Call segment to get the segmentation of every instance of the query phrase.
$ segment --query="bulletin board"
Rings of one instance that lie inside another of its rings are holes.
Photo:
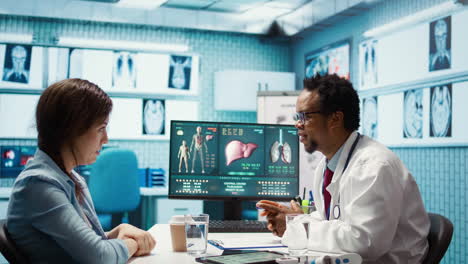
[[[468,38],[465,27],[468,23],[468,11],[461,11],[451,14],[447,14],[381,37],[377,39],[367,39],[359,44],[359,81],[358,86],[361,99],[361,132],[376,139],[389,146],[433,146],[464,145],[468,144],[467,123],[462,117],[468,112],[468,106],[464,102],[468,95]]]
[[[114,104],[109,127],[109,139],[168,140],[170,133],[170,123],[171,119],[186,120],[198,120],[198,101],[190,96],[198,96],[199,82],[199,56],[195,54],[171,54],[141,51],[110,50],[39,46],[11,43],[0,43],[0,138],[37,138],[34,122],[34,114],[39,95],[48,86],[60,80],[71,78],[79,78],[88,80],[96,84],[110,95]],[[189,96],[181,100],[174,99],[178,95]]]
[[[147,140],[168,140],[170,133],[170,120],[198,120],[198,101],[169,100],[154,98],[112,98],[113,104],[113,110],[111,114],[108,129],[108,135],[110,139]],[[36,138],[35,113],[36,106],[39,99],[39,95],[16,94],[0,94],[0,118],[1,122],[0,131],[0,138]]]

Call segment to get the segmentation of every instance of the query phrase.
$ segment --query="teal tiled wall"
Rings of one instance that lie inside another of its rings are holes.
[[[465,167],[468,162],[468,147],[426,147],[424,148],[396,148],[392,149],[404,162],[415,177],[421,191],[425,205],[428,211],[441,214],[449,218],[454,224],[454,232],[453,239],[442,263],[468,263],[468,254],[466,247],[468,240],[466,228],[468,221],[466,215],[468,210],[467,195],[468,189],[466,177],[468,171]],[[372,9],[366,12],[359,12],[360,16],[344,17],[337,25],[318,31],[306,31],[296,38],[292,46],[292,67],[298,79],[304,78],[304,55],[325,45],[347,38],[351,40],[351,80],[357,84],[358,78],[358,45],[364,39],[362,33],[369,29],[385,24],[416,12],[448,1],[444,0],[383,0]],[[300,82],[296,82],[298,89],[302,89]],[[403,63],[406,58],[401,58]]]
[[[468,172],[466,165],[468,162],[468,147],[457,147],[437,148],[433,148],[396,148],[392,149],[403,161],[414,176],[418,184],[423,197],[426,208],[429,212],[433,212],[441,214],[450,219],[454,225],[454,233],[451,244],[443,260],[443,263],[467,263],[468,259],[468,254],[466,247],[468,238],[466,228],[468,221],[466,214],[468,207],[468,198],[467,194],[468,188],[466,176]]]

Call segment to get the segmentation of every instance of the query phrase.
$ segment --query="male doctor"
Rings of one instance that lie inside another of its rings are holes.
[[[351,252],[360,254],[366,263],[421,263],[428,251],[427,237],[430,226],[429,219],[424,207],[418,187],[414,179],[402,162],[395,154],[383,145],[366,136],[361,135],[356,131],[359,126],[359,97],[350,82],[335,75],[316,76],[304,79],[304,89],[298,97],[296,105],[296,125],[300,139],[307,152],[321,151],[325,157],[316,169],[313,184],[313,192],[317,209],[310,217],[308,249],[319,251],[341,253]],[[283,236],[285,229],[285,213],[302,212],[292,200],[290,208],[274,202],[264,200],[257,203],[257,207],[265,209],[262,213],[267,216],[269,229],[279,236]]]

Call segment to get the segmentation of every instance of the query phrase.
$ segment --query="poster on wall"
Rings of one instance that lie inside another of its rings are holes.
[[[328,74],[336,74],[349,80],[350,76],[349,70],[350,68],[350,43],[347,39],[324,47],[318,50],[309,53],[305,55],[305,77],[309,78],[317,74],[323,75]]]
[[[119,89],[136,89],[136,58],[137,52],[118,51],[114,51],[113,73],[112,76],[112,87]]]
[[[28,84],[30,80],[31,57],[32,51],[32,46],[28,45],[12,44],[7,44],[5,52],[2,79],[3,81],[19,83]]]
[[[431,87],[430,98],[430,137],[452,137],[452,84],[446,84],[439,86]]]
[[[430,32],[429,65],[429,71],[434,71],[452,68],[451,67],[451,18],[449,15],[448,17],[442,18],[439,19],[430,23]]]
[[[180,56],[170,55],[170,63],[168,83],[168,87],[172,89],[186,90],[190,90],[190,80],[192,64],[192,58],[188,56]]]
[[[423,89],[412,89],[404,92],[403,109],[403,138],[423,138]]]
[[[377,56],[378,40],[369,40],[361,43],[359,49],[359,57],[360,79],[360,83],[361,87],[370,86],[374,86],[378,83]]]
[[[362,113],[362,128],[363,134],[375,139],[378,135],[377,131],[378,127],[378,99],[375,95],[375,97],[372,97],[364,98],[363,102]]]
[[[143,127],[143,135],[165,135],[165,115],[166,117],[165,110],[165,100],[157,99],[143,99],[142,123]]]

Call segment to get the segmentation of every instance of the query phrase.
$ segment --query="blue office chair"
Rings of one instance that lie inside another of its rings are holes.
[[[109,148],[102,151],[95,163],[91,165],[90,175],[88,185],[95,207],[104,230],[108,231],[122,222],[122,216],[126,213],[134,210],[138,208],[140,201],[140,194],[137,157],[133,151],[127,149],[115,148]],[[108,214],[107,218],[101,214]]]

